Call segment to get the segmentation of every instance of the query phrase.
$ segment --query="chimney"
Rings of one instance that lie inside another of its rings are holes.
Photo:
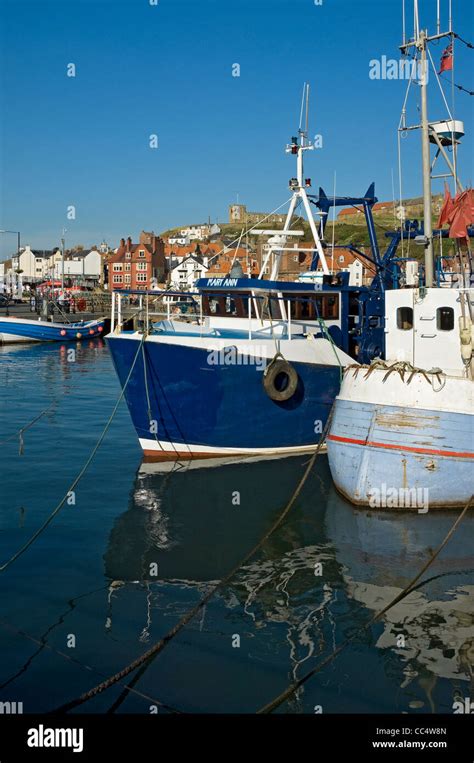
[[[124,248],[125,246],[125,239],[123,238],[121,238],[120,243],[120,248]]]
[[[131,250],[132,244],[132,240],[130,236],[127,239],[127,252],[130,252]]]

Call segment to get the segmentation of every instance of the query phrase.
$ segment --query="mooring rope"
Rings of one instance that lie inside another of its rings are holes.
[[[54,654],[58,655],[67,660],[90,672],[100,676],[105,675],[100,670],[83,662],[70,654],[58,649],[45,641],[43,637],[39,638],[5,620],[4,618],[0,618],[0,627],[25,638],[41,648],[45,648]],[[124,686],[124,690],[137,695],[142,699],[149,701],[158,706],[158,705],[175,714],[181,714],[181,711],[154,698],[132,687]]]
[[[33,543],[43,532],[62,508],[69,497],[84,475],[103,441],[114,418],[129,382],[144,340],[144,335],[141,340],[129,372],[116,403],[108,420],[101,434],[82,468],[71,484],[62,498],[43,523],[23,545],[5,563],[0,566],[0,572],[4,571],[30,547]]]
[[[19,438],[19,455],[23,455],[24,451],[24,446],[23,433],[29,429],[49,411],[57,404],[57,400],[55,398],[50,404],[47,408],[42,411],[36,416],[27,424],[22,427],[18,430],[0,442],[0,446],[3,445],[17,437]]]
[[[121,670],[79,697],[57,708],[53,712],[67,712],[75,708],[106,690],[145,663],[158,655],[172,640],[197,614],[219,590],[226,586],[241,568],[249,561],[281,524],[290,511],[306,482],[309,475],[320,452],[330,426],[334,409],[334,402],[317,446],[302,476],[291,497],[278,517],[253,548],[232,568],[228,574],[209,590],[207,594],[173,626],[171,630],[142,655],[134,660]]]
[[[194,456],[189,444],[184,436],[180,426],[173,412],[172,408],[169,404],[165,393],[155,369],[151,368],[155,371],[155,376],[158,383],[164,399],[172,418],[174,419],[177,429],[183,440],[183,444],[188,450],[189,456],[189,460],[192,461]],[[147,405],[147,411],[151,427],[151,416],[152,418],[151,403],[149,393],[147,366],[147,358],[145,350],[145,344],[142,344],[142,350],[144,377],[144,381]],[[163,413],[162,418],[164,425],[166,435],[175,454],[172,470],[173,472],[176,466],[180,463],[180,458],[179,453],[176,447],[165,423],[165,418]],[[154,432],[154,439],[158,444],[162,452],[166,453],[158,437],[156,432]],[[161,413],[159,403],[158,406],[158,412]]]
[[[454,533],[466,514],[474,500],[474,495],[473,493],[455,521],[442,542],[417,574],[404,589],[385,606],[382,610],[377,613],[364,625],[357,629],[353,635],[346,639],[327,657],[320,662],[312,669],[301,678],[289,685],[283,692],[270,702],[259,709],[256,714],[266,714],[270,713],[288,699],[304,684],[312,677],[333,661],[347,646],[353,642],[357,635],[365,631],[369,628],[387,612],[408,595],[415,590],[416,584],[424,573],[431,565],[448,542]]]
[[[442,369],[436,367],[427,370],[413,366],[409,361],[396,361],[390,364],[380,358],[376,358],[368,365],[361,365],[356,363],[346,366],[344,373],[354,369],[354,377],[362,370],[366,372],[363,378],[366,379],[376,370],[385,370],[386,372],[382,380],[383,384],[392,373],[398,373],[402,381],[405,382],[405,373],[408,377],[407,384],[410,384],[415,376],[419,374],[430,384],[435,392],[441,391],[444,387],[446,383],[446,376]],[[436,389],[433,385],[433,380],[428,377],[429,373],[438,380],[440,386]]]

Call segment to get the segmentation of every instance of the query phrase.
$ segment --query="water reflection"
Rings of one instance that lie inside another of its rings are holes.
[[[378,648],[394,650],[404,665],[404,687],[418,676],[428,672],[434,676],[451,679],[468,680],[472,679],[474,664],[474,587],[472,583],[474,518],[471,511],[423,579],[430,582],[413,592],[384,616],[384,630],[375,643]],[[381,610],[409,583],[447,534],[457,516],[452,512],[434,512],[424,515],[407,513],[402,516],[356,510],[337,498],[328,504],[327,527],[342,565],[347,594],[374,612]]]
[[[302,493],[283,525],[267,540],[254,559],[242,567],[230,584],[216,598],[232,618],[253,635],[252,656],[280,668],[285,665],[289,678],[300,677],[323,655],[329,654],[347,633],[361,627],[409,583],[445,536],[455,518],[454,513],[402,514],[376,514],[352,508],[333,489],[325,458],[320,458]],[[246,554],[282,511],[304,471],[307,457],[243,462],[236,459],[225,465],[184,465],[170,469],[169,465],[143,464],[138,471],[127,511],[116,520],[104,558],[106,575],[110,582],[106,629],[113,629],[114,602],[129,586],[146,586],[146,601],[143,622],[135,634],[142,641],[148,641],[154,613],[173,612],[173,623]],[[474,662],[474,587],[471,583],[473,520],[471,513],[425,577],[431,580],[387,613],[371,633],[360,634],[355,641],[367,648],[375,646],[386,678],[404,689],[416,680],[434,712],[433,690],[438,678],[447,679],[455,685],[471,679]],[[192,628],[217,632],[224,627],[215,607],[193,623]]]

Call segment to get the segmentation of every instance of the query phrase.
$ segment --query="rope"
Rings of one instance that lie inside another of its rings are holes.
[[[456,33],[452,33],[453,38],[454,37],[471,49],[474,49],[474,45],[471,43],[463,39],[460,35]]]
[[[155,370],[155,375],[163,396],[163,398],[182,438],[183,444],[187,447],[189,455],[189,460],[193,461],[193,455],[189,443],[184,442],[186,440],[176,417],[173,412],[172,408],[169,404],[166,396]],[[145,345],[143,345],[142,350],[145,388],[147,403],[147,408],[149,420],[151,421],[151,407],[148,384],[147,363],[147,359],[145,349]],[[167,428],[165,426],[165,432],[174,451],[176,456],[173,465],[172,472],[177,465],[179,469],[182,465],[176,448],[170,436]],[[157,437],[157,433],[153,433],[155,438],[163,453],[164,449]]]
[[[456,83],[453,83],[453,86],[459,90],[463,92],[464,92],[470,96],[474,96],[474,91],[471,91],[460,85]],[[444,78],[442,79],[447,79],[446,74],[445,76],[442,72],[439,76]]]
[[[320,327],[323,334],[330,343],[332,347],[335,356],[339,367],[340,380],[340,384],[342,384],[343,375],[344,375],[343,367],[340,360],[336,347],[335,343],[323,319],[320,315],[318,307],[317,301],[316,299],[314,303],[316,310],[317,316]]]
[[[416,374],[420,374],[432,387],[436,393],[443,389],[446,383],[446,377],[441,368],[434,368],[427,370],[416,367],[407,361],[399,361],[389,364],[380,359],[374,359],[369,366],[366,365],[352,364],[346,367],[344,373],[352,369],[356,377],[360,370],[367,370],[364,379],[366,379],[376,370],[386,370],[387,372],[384,376],[382,382],[385,382],[388,377],[394,372],[398,373],[402,381],[405,382],[405,374],[409,374],[407,384],[410,384]],[[436,377],[440,386],[436,389],[433,385],[433,379],[428,378],[428,373]]]
[[[3,564],[0,567],[0,572],[4,571],[26,551],[48,526],[61,509],[71,493],[81,480],[87,470],[100,446],[114,418],[119,405],[123,397],[137,360],[144,338],[143,336],[135,356],[128,375],[117,401],[109,418],[100,436],[81,470],[69,487],[63,497],[36,532],[30,537],[28,541]]]
[[[364,632],[378,620],[387,612],[414,590],[415,585],[423,574],[432,564],[454,533],[464,517],[474,500],[474,495],[473,493],[450,529],[444,539],[426,563],[408,585],[387,605],[379,612],[374,615],[365,625],[359,628],[327,657],[301,678],[287,687],[287,689],[270,702],[258,710],[256,714],[268,714],[278,707],[299,689],[304,684],[313,676],[333,661],[348,645],[352,643],[357,635]]]
[[[331,409],[319,442],[307,466],[305,471],[286,506],[269,529],[252,549],[236,564],[226,576],[210,589],[206,595],[190,610],[180,620],[168,633],[143,654],[121,670],[79,697],[57,708],[54,712],[67,712],[101,693],[159,654],[167,645],[195,616],[210,600],[219,590],[226,586],[239,570],[249,561],[281,524],[291,509],[305,484],[323,444],[331,423],[334,409],[334,404]]]
[[[36,422],[42,418],[57,402],[55,399],[50,405],[28,423],[21,428],[19,430],[0,442],[0,446],[12,440],[17,437],[19,437],[19,455],[23,455],[24,449],[23,433],[33,426]]]
[[[0,627],[23,637],[32,642],[41,648],[44,648],[81,667],[90,672],[95,673],[100,676],[105,675],[99,670],[81,661],[77,658],[54,647],[46,642],[43,637],[37,638],[24,630],[15,626],[7,621],[3,617],[0,620]],[[182,712],[148,695],[130,687],[124,686],[128,691],[137,695],[141,698],[151,702],[175,713],[180,713]]]
[[[276,208],[271,212],[245,231],[245,235],[246,235],[259,226],[283,207],[287,205],[291,201],[293,197],[291,197]],[[220,251],[208,259],[208,266],[214,260],[221,255],[226,247],[223,247]],[[231,247],[238,241],[238,237],[237,237],[227,245],[227,249]]]

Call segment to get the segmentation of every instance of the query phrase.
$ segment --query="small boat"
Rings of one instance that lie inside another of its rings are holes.
[[[104,330],[105,318],[87,321],[80,321],[72,323],[59,323],[37,320],[1,316],[0,321],[0,344],[8,344],[24,342],[76,341],[101,336]]]

